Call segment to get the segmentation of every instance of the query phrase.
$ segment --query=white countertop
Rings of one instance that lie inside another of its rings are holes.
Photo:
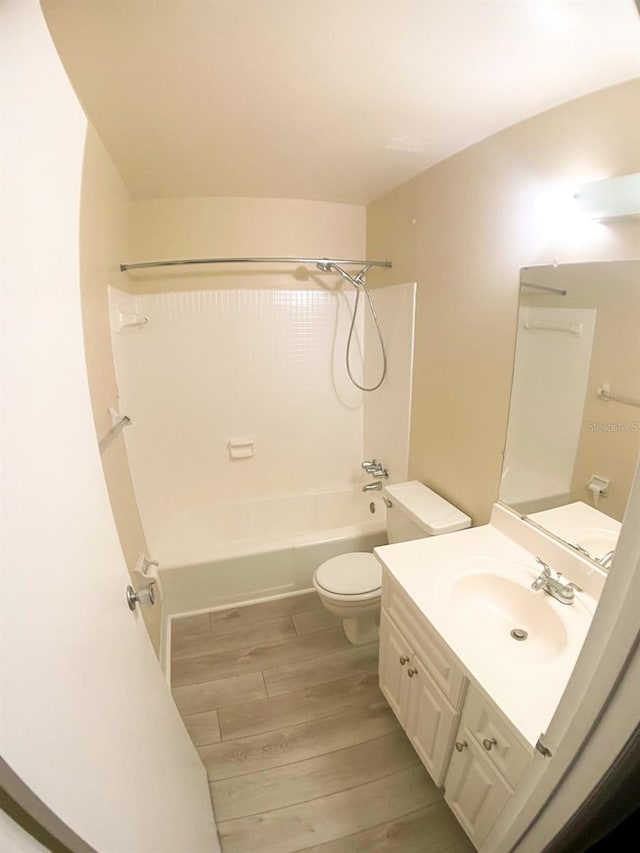
[[[470,679],[497,706],[532,748],[553,715],[575,664],[597,604],[596,593],[577,592],[574,605],[564,605],[543,592],[531,590],[531,583],[541,573],[534,554],[520,545],[492,524],[445,535],[384,546],[375,549],[375,554],[389,573],[401,586],[441,637]],[[487,572],[508,590],[514,590],[517,598],[529,606],[528,595],[541,597],[534,600],[535,615],[530,624],[515,625],[529,630],[530,638],[520,643],[509,636],[509,620],[492,601],[472,598],[476,578],[471,584],[455,585],[462,578],[475,573],[481,583]],[[562,570],[581,586],[581,560],[568,555],[571,574],[563,562]],[[542,549],[543,558],[556,567]],[[519,584],[517,589],[511,585],[513,580]]]
[[[585,548],[593,559],[600,558],[616,547],[622,524],[598,510],[582,502],[578,501],[548,510],[530,514],[529,519],[537,523],[547,530],[569,543]]]

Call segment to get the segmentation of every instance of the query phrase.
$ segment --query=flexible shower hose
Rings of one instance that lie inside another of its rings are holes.
[[[378,318],[375,309],[374,303],[369,291],[362,279],[357,287],[356,285],[356,296],[352,318],[346,346],[345,357],[345,364],[348,376],[352,383],[359,389],[366,392],[373,391],[380,387],[386,376],[387,370],[387,359],[385,347]],[[371,387],[367,387],[358,383],[351,373],[349,361],[351,342],[358,310],[360,294],[360,286],[363,288],[366,295],[371,312],[377,331],[383,361],[382,372],[379,381]]]

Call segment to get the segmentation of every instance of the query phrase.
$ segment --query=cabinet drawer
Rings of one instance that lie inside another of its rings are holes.
[[[462,723],[494,765],[511,785],[515,786],[532,759],[532,755],[519,740],[513,730],[497,715],[495,710],[487,703],[475,687],[470,686],[467,695],[463,712]]]
[[[456,664],[453,657],[440,641],[424,616],[402,589],[388,574],[384,571],[382,589],[382,606],[397,625],[420,658],[430,675],[454,708],[460,708],[464,696],[467,680]]]

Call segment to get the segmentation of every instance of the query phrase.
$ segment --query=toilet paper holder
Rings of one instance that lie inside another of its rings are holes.
[[[593,498],[594,506],[597,507],[600,496],[607,497],[609,487],[611,480],[597,475],[592,475],[586,484],[587,488],[591,491]]]

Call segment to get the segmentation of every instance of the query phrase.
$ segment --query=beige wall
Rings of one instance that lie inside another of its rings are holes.
[[[364,206],[290,199],[204,197],[142,200],[133,202],[126,257],[132,262],[173,258],[232,257],[311,257],[360,258],[365,250],[366,228],[366,210]],[[298,288],[308,285],[316,290],[322,281],[334,283],[337,276],[323,276],[310,270],[317,279],[316,283],[303,275],[294,276],[295,266],[235,265],[231,267],[203,266],[131,272],[121,275],[140,293],[230,286],[265,287],[272,286]]]
[[[113,365],[107,295],[107,286],[111,284],[124,285],[117,267],[123,256],[130,209],[130,196],[94,129],[88,126],[82,181],[80,235],[81,294],[85,353],[96,432],[99,440],[107,434],[111,426],[108,410],[110,406],[118,408],[118,394]],[[127,566],[132,573],[138,552],[146,553],[147,549],[132,484],[124,441],[122,434],[102,450],[102,462],[112,508]],[[157,654],[160,648],[161,605],[157,600],[155,607],[140,608]],[[133,573],[132,582],[136,588],[145,583],[139,574]]]
[[[432,168],[373,203],[367,211],[367,256],[389,258],[395,264],[391,272],[371,272],[370,282],[385,283],[417,280],[418,288],[409,476],[422,480],[470,514],[476,524],[485,522],[497,497],[508,410],[517,313],[519,268],[527,264],[638,257],[640,253],[640,222],[593,226],[581,232],[551,226],[537,215],[539,194],[585,180],[640,171],[640,81],[634,81],[570,102],[503,131]]]
[[[571,487],[571,499],[591,503],[591,496],[585,484],[593,474],[612,480],[607,496],[600,499],[598,508],[619,521],[623,518],[640,449],[640,413],[637,409],[615,401],[605,402],[597,397],[597,389],[608,383],[619,394],[638,397],[640,389],[640,264],[616,265],[614,269],[600,264],[585,277],[577,267],[570,270],[581,280],[575,302],[597,308],[597,319],[582,426]],[[569,283],[567,298],[573,297]]]

